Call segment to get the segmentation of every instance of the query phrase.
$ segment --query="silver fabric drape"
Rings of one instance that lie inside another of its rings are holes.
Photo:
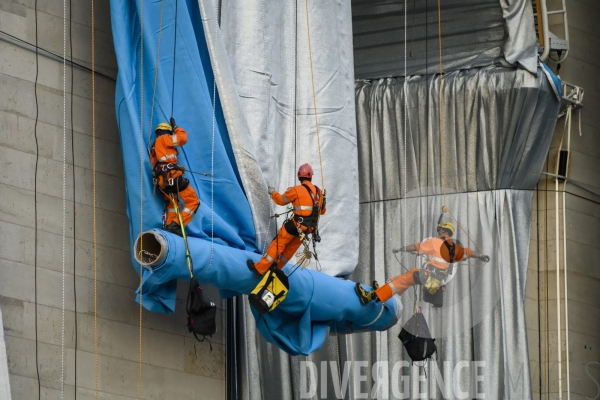
[[[330,275],[349,274],[355,269],[358,257],[358,239],[344,234],[349,230],[358,230],[358,192],[346,182],[356,182],[358,178],[355,115],[354,108],[352,34],[350,3],[340,0],[325,2],[308,2],[308,9],[313,67],[311,72],[305,2],[244,2],[224,0],[221,5],[221,37],[231,70],[233,82],[238,94],[239,112],[235,117],[246,119],[253,154],[266,183],[281,192],[298,183],[295,172],[302,163],[310,163],[315,173],[313,183],[327,189],[327,212],[321,219],[321,235],[324,239],[318,247],[322,270]],[[268,219],[262,214],[255,214],[258,235],[263,247],[274,236],[276,222],[281,224],[282,220]],[[254,193],[255,198],[264,195],[266,188],[248,184],[242,179],[246,193]],[[270,214],[285,210],[276,206],[267,198],[267,204],[260,207],[270,207]],[[313,78],[316,101],[319,133],[317,138],[313,91]],[[229,130],[230,136],[238,136],[238,132]]]
[[[528,255],[532,191],[543,166],[556,121],[559,103],[542,74],[536,77],[523,70],[489,67],[446,74],[444,78],[444,146],[440,126],[439,77],[410,77],[404,94],[404,80],[387,79],[370,82],[360,80],[356,85],[361,193],[361,244],[359,265],[352,279],[367,283],[375,279],[381,282],[423,262],[418,256],[406,255],[398,262],[391,250],[432,237],[444,203],[454,216],[443,215],[457,226],[455,237],[466,246],[491,256],[488,264],[473,260],[458,264],[454,278],[448,283],[443,308],[435,309],[419,301],[438,346],[437,360],[427,364],[427,384],[418,385],[418,378],[424,379],[424,370],[404,368],[400,372],[409,382],[407,386],[393,387],[393,365],[409,360],[397,336],[401,326],[383,333],[372,333],[348,336],[341,360],[366,360],[370,368],[376,361],[388,363],[389,368],[381,371],[381,380],[390,384],[386,390],[379,388],[379,398],[395,398],[410,389],[410,398],[418,398],[417,392],[428,398],[475,398],[476,390],[492,398],[531,398],[527,344],[523,302]],[[357,385],[349,384],[347,398],[356,398],[363,393],[373,393],[372,379]],[[402,297],[404,308],[401,321],[406,322],[413,312],[414,292],[410,289]],[[479,365],[482,383],[474,386],[472,375]],[[445,156],[446,185],[443,189],[442,151]],[[404,98],[408,101],[405,131]],[[437,386],[440,377],[451,387]]]
[[[404,76],[405,34],[407,42],[407,76],[439,73],[438,11],[436,0],[400,0],[392,1],[352,0],[354,38],[355,74],[357,78],[371,79]],[[441,2],[442,51],[445,71],[471,68],[501,63],[508,63],[520,66],[534,74],[536,69],[537,49],[531,1],[525,0],[446,0]],[[405,3],[407,7],[407,27],[404,26]]]

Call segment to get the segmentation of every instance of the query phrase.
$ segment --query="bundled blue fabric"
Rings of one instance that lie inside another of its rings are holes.
[[[130,236],[132,244],[140,233],[152,229],[166,240],[166,256],[149,272],[145,271],[143,279],[143,306],[150,311],[169,313],[175,311],[176,279],[189,279],[183,239],[160,230],[163,202],[161,193],[154,197],[151,169],[147,146],[153,143],[155,126],[173,116],[188,133],[188,142],[179,152],[179,163],[189,171],[211,173],[213,177],[185,173],[201,199],[201,206],[187,228],[190,249],[194,263],[194,275],[200,282],[216,285],[224,297],[250,293],[260,279],[246,268],[246,259],[259,259],[252,213],[243,191],[218,99],[213,98],[214,81],[197,2],[190,0],[144,1],[142,14],[140,1],[111,0],[112,27],[119,70],[116,93],[116,112],[120,131],[127,193],[127,212],[130,222]],[[323,345],[330,325],[334,324],[337,332],[346,332],[367,329],[385,329],[396,323],[400,305],[395,299],[384,304],[372,302],[363,307],[354,292],[354,283],[309,270],[292,270],[288,264],[286,271],[290,276],[290,291],[284,302],[275,310],[263,316],[255,314],[258,329],[267,340],[291,354],[309,354]],[[142,37],[140,33],[140,15],[144,16]],[[132,253],[133,264],[139,274],[140,268]],[[143,37],[143,60],[139,57]]]

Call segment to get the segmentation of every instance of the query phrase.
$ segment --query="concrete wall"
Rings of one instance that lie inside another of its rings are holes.
[[[556,288],[556,239],[555,180],[542,178],[535,196],[526,297],[526,309],[531,370],[534,399],[558,399],[558,372],[561,368],[563,399],[567,398],[566,356],[568,350],[569,358],[571,399],[600,398],[600,241],[600,197],[567,184],[565,197],[568,282],[567,291],[569,324],[565,323],[565,303],[562,225],[559,230],[560,248],[560,292]],[[600,55],[597,50],[600,46],[600,25],[596,22],[600,16],[600,2],[589,0],[567,0],[570,40],[570,51],[567,60],[561,64],[559,74],[562,79],[585,89],[584,107],[581,113],[583,136],[579,136],[577,125],[579,114],[575,112],[571,135],[571,160],[569,177],[600,192],[600,115]],[[554,172],[555,158],[564,127],[564,118],[558,122],[545,171]],[[557,308],[556,301],[558,292],[561,300],[561,343],[558,343]],[[559,18],[551,17],[552,28],[560,37],[565,30]],[[559,184],[559,220],[562,224],[562,193],[564,186]],[[559,8],[556,1],[548,1],[549,9]],[[559,344],[563,363],[557,365]],[[551,68],[556,71],[556,62],[548,61]],[[568,347],[566,341],[567,330],[569,337]]]
[[[36,155],[34,131],[36,112],[34,85],[36,74],[36,53],[0,40],[0,159],[4,160],[0,173],[0,298],[13,399],[37,399],[38,389],[37,364],[42,399],[59,398],[61,370],[62,256],[62,212],[63,78],[62,63],[40,56],[37,95],[39,109],[37,131],[39,150],[38,154],[37,191],[34,191]],[[139,356],[139,306],[133,301],[138,278],[131,266],[128,222],[125,212],[123,167],[114,107],[115,81],[96,77],[97,187],[98,257],[97,261],[99,382],[100,398],[121,399],[138,398]],[[67,67],[67,107],[66,306],[65,398],[92,399],[95,391],[92,202],[91,73],[78,69],[73,70],[73,132],[71,128],[71,70]],[[213,289],[208,297],[219,305],[219,330],[214,338],[212,353],[207,342],[194,344],[194,339],[186,331],[183,304],[187,286],[180,282],[178,309],[176,315],[143,314],[143,397],[149,399],[199,398],[210,399],[224,398],[223,303]],[[2,0],[0,4],[0,30],[30,43],[36,43],[34,0]],[[63,53],[63,2],[38,0],[38,45],[57,54]],[[110,76],[116,76],[117,69],[111,32],[108,0],[96,0],[96,69]],[[88,67],[91,61],[91,5],[89,1],[73,0],[73,60]],[[37,317],[35,311],[35,276],[37,272]],[[67,55],[69,59],[69,25],[67,20]],[[34,208],[38,210],[36,232]],[[70,157],[73,145],[75,158]]]

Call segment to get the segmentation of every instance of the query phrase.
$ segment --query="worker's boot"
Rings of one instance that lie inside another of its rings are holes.
[[[170,224],[165,227],[165,231],[181,236],[183,236],[181,227],[180,226],[180,225],[174,222],[171,222]]]
[[[369,291],[365,290],[360,283],[357,282],[355,288],[356,293],[360,300],[361,304],[365,305],[373,300],[377,301],[379,300],[376,294],[376,290],[380,287],[376,281],[373,281],[372,289]]]

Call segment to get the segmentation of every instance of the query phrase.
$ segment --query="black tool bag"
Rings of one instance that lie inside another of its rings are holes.
[[[404,326],[398,337],[402,342],[409,356],[413,362],[425,360],[431,357],[437,349],[434,338],[432,338],[425,319],[422,313],[418,312],[409,319]]]
[[[202,288],[196,278],[192,278],[189,288],[186,309],[188,315],[187,324],[188,330],[193,333],[198,341],[203,341],[206,337],[215,334],[216,330],[216,324],[215,320],[216,316],[216,308],[215,304],[211,302],[209,303],[203,300]],[[199,335],[203,336],[201,340]]]

